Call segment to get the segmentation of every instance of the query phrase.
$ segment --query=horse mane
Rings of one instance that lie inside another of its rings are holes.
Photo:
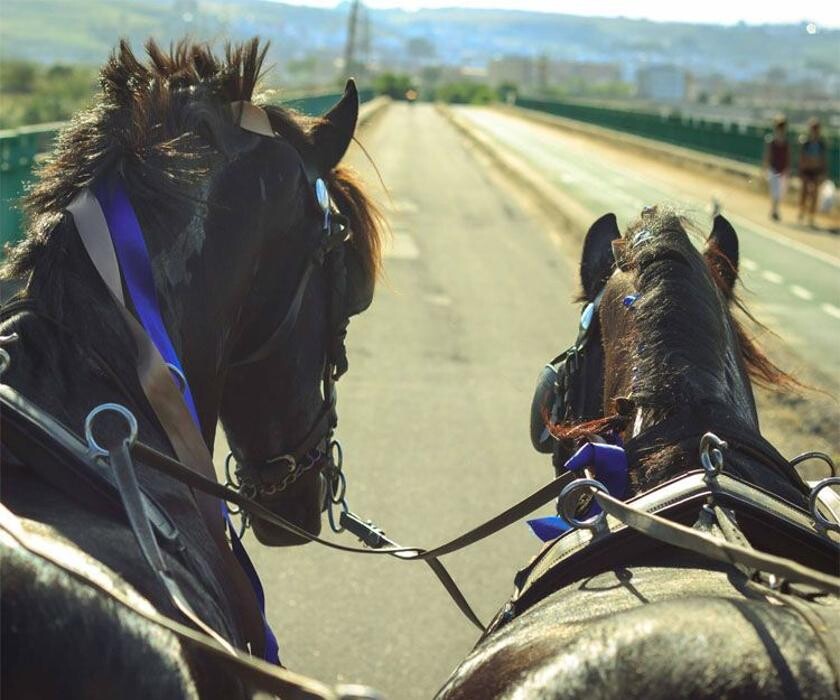
[[[638,352],[638,387],[633,387],[642,402],[647,398],[653,402],[652,408],[666,409],[668,400],[677,397],[676,388],[683,392],[680,398],[692,398],[694,388],[685,371],[713,367],[720,357],[721,323],[728,321],[748,378],[764,386],[789,388],[798,385],[797,381],[774,364],[745,330],[738,318],[728,310],[728,301],[756,323],[743,301],[733,292],[738,272],[713,242],[706,256],[701,254],[691,242],[689,231],[697,231],[692,223],[672,210],[665,208],[643,218],[630,227],[623,238],[627,239],[625,269],[633,276],[640,299],[634,305],[635,325],[639,338],[631,340],[645,349]],[[633,237],[644,229],[651,234],[648,242],[632,246]]]
[[[256,38],[237,44],[226,44],[222,56],[217,58],[209,44],[182,40],[164,50],[151,38],[145,45],[146,61],[139,60],[124,39],[100,71],[100,91],[90,107],[76,115],[60,135],[54,153],[37,172],[37,183],[25,197],[26,236],[7,252],[7,261],[0,273],[5,278],[23,277],[32,272],[54,246],[53,235],[66,207],[83,188],[90,186],[107,173],[119,173],[136,203],[148,202],[174,216],[182,216],[186,205],[193,206],[193,186],[235,149],[229,102],[251,100],[266,107],[274,129],[296,147],[307,142],[307,134],[319,121],[283,107],[264,105],[265,96],[259,93],[268,44]],[[356,243],[371,276],[380,270],[381,217],[351,170],[341,166],[328,175],[335,199],[351,220]]]

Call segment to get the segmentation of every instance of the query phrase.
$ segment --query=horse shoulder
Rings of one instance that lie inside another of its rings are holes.
[[[624,587],[605,589],[588,598],[582,588],[559,592],[529,610],[481,643],[457,670],[438,696],[450,700],[477,698],[559,699],[586,697],[624,699],[628,697],[664,698],[779,697],[837,698],[837,680],[816,634],[793,609],[743,597],[729,586],[730,595],[723,594],[712,572],[698,572],[699,591],[684,590],[683,595],[657,595],[643,585],[634,591],[635,602],[631,602]],[[834,599],[822,604],[822,615],[840,629],[840,604]],[[653,579],[662,581],[668,574],[663,570]],[[682,577],[675,569],[670,576],[677,580]]]
[[[113,599],[81,579],[86,577],[104,588],[117,591],[139,609],[153,609],[151,604],[113,572],[48,527],[33,521],[16,519],[29,541],[37,542],[39,552],[48,552],[46,557],[24,547],[5,530],[0,531],[0,549],[2,565],[0,573],[0,632],[2,636],[2,697],[117,697],[144,700],[151,698],[198,698],[198,694],[178,640],[170,633],[148,622],[143,616]]]

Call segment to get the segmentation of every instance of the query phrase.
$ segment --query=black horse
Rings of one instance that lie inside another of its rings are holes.
[[[619,499],[632,499],[639,509],[656,507],[693,531],[679,533],[672,547],[620,527],[615,533],[602,530],[630,522],[610,520],[565,533],[546,547],[516,578],[517,592],[467,659],[458,667],[439,695],[449,700],[473,698],[672,698],[837,697],[840,615],[837,579],[827,578],[829,592],[761,578],[753,568],[714,561],[696,553],[695,530],[725,536],[743,547],[791,557],[835,577],[840,563],[836,541],[815,532],[808,511],[808,489],[791,466],[760,436],[750,377],[772,383],[794,381],[773,365],[748,338],[732,313],[738,264],[738,239],[730,223],[718,215],[703,254],[693,246],[680,216],[651,207],[622,237],[612,214],[600,218],[586,235],[580,269],[585,309],[578,343],[549,373],[559,388],[556,404],[537,410],[531,433],[537,447],[554,444],[560,474],[567,457],[584,441],[601,442],[604,455],[624,444],[627,482]],[[563,509],[566,518],[581,518],[593,504],[589,497]],[[728,441],[728,449],[713,441],[700,451],[701,438],[707,430]],[[769,503],[788,520],[767,516]],[[654,532],[676,532],[660,521]],[[551,439],[536,428],[547,423]],[[599,477],[597,462],[589,477]]]
[[[308,118],[280,107],[252,105],[266,50],[255,39],[215,57],[208,46],[182,42],[166,53],[150,41],[144,63],[123,43],[101,72],[101,91],[91,109],[77,116],[62,134],[56,151],[27,200],[28,235],[11,253],[3,276],[26,280],[22,298],[5,307],[0,332],[10,362],[1,380],[79,436],[92,408],[111,401],[124,405],[137,417],[141,441],[172,457],[178,449],[143,390],[140,344],[85,247],[71,208],[82,190],[107,191],[118,183],[130,200],[147,246],[161,317],[184,371],[171,381],[189,384],[205,453],[221,419],[242,477],[261,504],[313,534],[319,533],[334,412],[332,381],[346,368],[343,341],[348,319],[369,305],[380,260],[379,216],[351,171],[338,165],[355,133],[359,98],[351,81],[342,100],[323,118]],[[88,586],[18,547],[4,547],[2,582],[2,693],[4,697],[239,697],[249,692],[214,662],[179,650],[175,639],[92,592]],[[58,558],[73,559],[121,589],[127,585],[167,616],[179,616],[140,551],[123,513],[93,503],[82,482],[61,488],[62,464],[28,461],[3,442],[2,503],[36,536],[53,542]],[[180,535],[179,550],[165,552],[167,566],[197,615],[231,645],[262,657],[267,643],[256,593],[226,541],[220,502],[140,464],[136,470],[141,488],[163,508]],[[299,538],[257,519],[253,527],[263,544],[297,544]],[[107,418],[97,423],[97,440],[117,444],[125,429]],[[338,239],[325,256],[324,237],[332,235],[338,219]],[[134,312],[126,280],[116,283]],[[245,122],[256,114],[257,128]]]

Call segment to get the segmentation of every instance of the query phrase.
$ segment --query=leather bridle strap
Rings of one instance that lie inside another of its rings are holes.
[[[116,255],[107,223],[98,201],[91,191],[86,189],[81,192],[68,207],[83,245],[107,287],[135,343],[138,353],[137,372],[140,385],[180,462],[200,471],[194,472],[209,480],[215,478],[215,471],[209,451],[189,412],[169,369],[146,332],[126,307]],[[263,631],[260,626],[261,615],[251,586],[225,539],[224,526],[218,501],[205,493],[195,495],[197,506],[215,543],[229,575],[221,579],[234,585],[228,597],[238,608],[238,615],[246,638],[260,654],[264,644]]]
[[[244,681],[271,694],[291,700],[338,700],[338,695],[330,688],[317,681],[251,657],[222,645],[215,639],[161,614],[150,605],[138,605],[118,586],[109,585],[104,581],[85,572],[79,560],[56,556],[42,538],[26,530],[15,515],[0,504],[0,536],[6,535],[23,549],[59,568],[74,578],[91,587],[151,623],[168,631],[189,647],[213,657],[215,662],[233,672]]]

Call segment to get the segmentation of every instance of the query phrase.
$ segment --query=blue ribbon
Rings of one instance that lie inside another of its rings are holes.
[[[140,322],[165,361],[178,369],[186,382],[182,394],[190,415],[200,431],[201,426],[186,375],[163,322],[157,298],[149,255],[139,222],[124,187],[119,180],[101,184],[93,188],[106,220],[126,287]],[[265,616],[265,595],[259,576],[232,524],[226,503],[220,500],[221,512],[229,533],[234,554],[249,579],[258,602],[264,628],[265,642],[264,659],[280,666],[278,642]]]
[[[602,482],[612,496],[621,499],[626,497],[629,482],[627,457],[622,445],[586,442],[564,465],[569,471],[578,472],[587,467],[593,468],[596,479]],[[559,516],[548,516],[527,521],[528,526],[537,537],[545,542],[555,539],[573,528],[566,520]],[[589,518],[601,512],[600,506],[594,500],[584,517]],[[620,443],[620,438],[616,437],[616,441]]]

